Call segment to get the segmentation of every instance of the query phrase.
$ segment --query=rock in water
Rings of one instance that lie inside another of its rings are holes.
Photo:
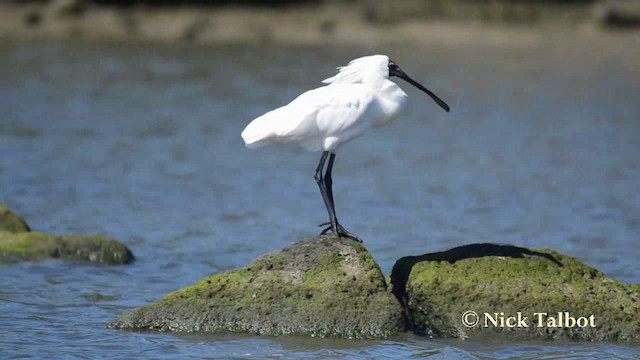
[[[25,261],[35,261],[50,258],[58,258],[68,260],[84,261],[102,264],[126,264],[133,261],[134,257],[130,250],[123,244],[115,240],[102,236],[56,236],[38,232],[31,232],[13,233],[0,230],[0,264]]]
[[[153,304],[134,309],[109,325],[113,328],[170,331],[230,331],[272,335],[293,334],[325,337],[364,338],[385,337],[404,331],[402,310],[398,302],[387,289],[384,278],[377,264],[361,244],[351,239],[324,236],[298,242],[279,252],[267,254],[255,260],[247,267],[212,276],[189,287],[170,294]]]
[[[29,227],[24,220],[13,213],[5,206],[0,203],[0,264],[27,261],[36,261],[48,258],[58,258],[68,260],[86,261],[101,264],[126,264],[135,260],[132,252],[123,244],[115,240],[102,236],[58,236],[37,232],[31,232]]]
[[[4,205],[0,203],[0,231],[4,230],[13,233],[26,232],[30,231],[30,229],[26,222],[21,218],[16,215],[12,212]]]
[[[640,287],[619,282],[571,257],[546,249],[530,249],[507,245],[473,244],[442,252],[402,258],[395,265],[391,276],[394,292],[405,308],[412,326],[416,332],[446,337],[469,338],[484,336],[514,338],[566,338],[591,341],[613,340],[640,341]]]

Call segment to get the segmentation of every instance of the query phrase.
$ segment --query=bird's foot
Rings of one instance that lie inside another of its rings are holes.
[[[320,224],[319,223],[318,227],[326,227],[326,228],[322,230],[322,232],[318,235],[324,235],[331,231],[332,229],[331,223],[329,222],[325,222]]]
[[[336,229],[334,230],[333,226],[330,222],[326,222],[319,225],[319,227],[327,226],[326,227],[326,228],[321,231],[320,235],[324,235],[330,232],[339,237],[346,237],[351,238],[361,243],[363,243],[363,241],[358,237],[352,234],[344,228],[341,224],[337,223],[336,224]]]

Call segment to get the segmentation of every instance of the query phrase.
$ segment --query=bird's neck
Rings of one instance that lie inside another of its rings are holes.
[[[398,85],[391,81],[387,79],[385,79],[380,88],[380,92],[381,96],[387,100],[400,103],[403,105],[406,101],[407,95]]]
[[[387,123],[395,119],[404,107],[408,97],[406,93],[395,83],[387,79],[386,78],[378,92],[383,110],[387,116],[381,123],[377,124],[377,126],[385,125]]]

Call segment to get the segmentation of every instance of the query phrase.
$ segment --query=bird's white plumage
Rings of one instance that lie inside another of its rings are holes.
[[[388,78],[388,68],[389,58],[384,55],[373,55],[355,59],[349,62],[348,66],[341,66],[337,68],[340,71],[334,76],[321,81],[326,84],[351,84],[371,82],[375,83],[387,78]]]
[[[339,74],[325,80],[329,85],[305,92],[290,103],[267,113],[253,120],[241,133],[247,147],[253,148],[275,142],[299,144],[309,150],[335,151],[340,145],[360,135],[369,128],[382,125],[394,119],[405,104],[407,95],[394,83],[388,80],[388,57],[383,55],[374,55],[353,60],[347,66],[338,68]]]

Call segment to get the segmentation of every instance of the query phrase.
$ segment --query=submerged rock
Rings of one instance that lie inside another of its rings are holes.
[[[279,252],[267,254],[255,260],[247,267],[212,276],[189,287],[172,293],[152,304],[134,309],[109,325],[113,328],[170,331],[229,331],[271,335],[294,334],[326,337],[361,338],[385,337],[403,331],[404,327],[401,308],[394,296],[388,291],[381,271],[371,256],[361,244],[351,239],[325,236],[298,242]]]
[[[30,231],[30,229],[26,222],[23,219],[16,215],[9,209],[4,205],[0,203],[0,231],[4,231],[16,233],[22,232],[26,232]]]
[[[13,233],[5,231],[0,231],[0,263],[26,261],[35,261],[50,258],[59,258],[69,260],[76,260],[102,264],[124,264],[132,262],[134,257],[130,250],[123,244],[115,240],[102,236],[57,236],[36,232]]]
[[[475,244],[455,248],[447,251],[403,258],[395,264],[391,277],[394,293],[403,304],[411,325],[416,332],[445,337],[470,338],[503,336],[509,338],[564,338],[593,341],[607,340],[640,341],[640,287],[619,282],[571,257],[546,249],[530,249],[506,245]]]

